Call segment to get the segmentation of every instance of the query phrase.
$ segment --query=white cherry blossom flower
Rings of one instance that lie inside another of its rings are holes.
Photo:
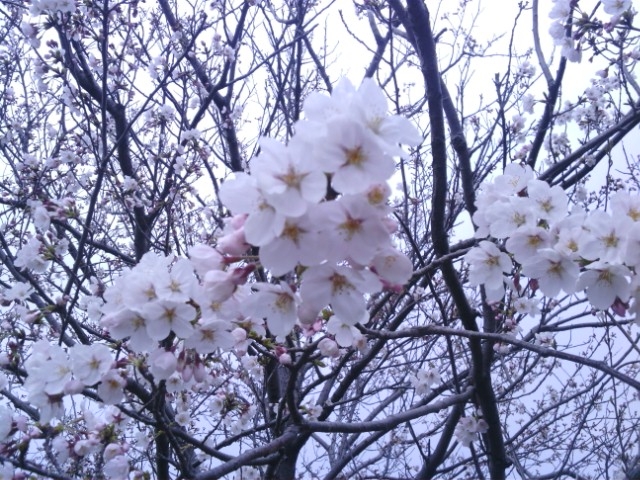
[[[128,338],[128,344],[134,351],[143,352],[149,351],[156,346],[158,341],[149,336],[147,326],[148,321],[144,315],[139,310],[125,308],[104,316],[101,320],[100,324],[106,328],[114,339],[124,340]]]
[[[4,406],[0,406],[0,442],[4,442],[9,436],[13,426],[13,414],[12,410]]]
[[[30,201],[29,205],[31,209],[31,215],[33,219],[34,225],[37,229],[43,232],[49,229],[50,224],[51,220],[51,215],[45,206],[41,202],[37,201]]]
[[[550,332],[535,333],[535,344],[555,348],[555,340],[554,335]]]
[[[126,384],[125,380],[116,369],[112,369],[105,374],[101,379],[101,382],[98,386],[97,392],[102,401],[108,405],[114,405],[121,402],[124,397],[124,392],[123,390]]]
[[[460,419],[454,433],[456,437],[465,447],[469,447],[472,442],[477,439],[478,433],[484,433],[488,430],[488,426],[485,420],[476,418],[472,416],[468,416]]]
[[[100,379],[104,375],[109,371],[113,362],[110,350],[106,345],[96,343],[91,345],[77,345],[70,349],[70,357],[74,377],[85,385],[90,386],[96,384]]]
[[[469,264],[469,284],[472,286],[484,285],[487,290],[488,301],[498,301],[504,292],[503,281],[503,273],[510,272],[512,268],[512,263],[508,256],[499,249],[494,243],[487,241],[481,241],[478,246],[473,248],[464,256],[464,260]]]
[[[571,4],[570,0],[555,0],[553,3],[553,7],[548,16],[552,19],[561,19],[563,20],[568,18],[571,13]]]
[[[333,315],[326,324],[327,332],[334,335],[337,344],[342,347],[351,347],[355,339],[359,336],[359,332],[353,325],[342,320],[335,315]]]
[[[523,274],[531,278],[538,280],[540,290],[548,297],[555,297],[561,290],[570,294],[575,292],[579,273],[579,268],[572,259],[552,249],[543,249],[538,252],[536,261],[523,265]]]
[[[315,138],[322,137],[326,132],[325,127],[334,117],[348,115],[356,90],[353,84],[346,78],[342,78],[334,87],[330,96],[317,92],[313,92],[305,99],[303,107],[307,121],[298,123],[298,133],[306,137]]]
[[[52,396],[63,393],[65,385],[71,380],[72,376],[71,366],[66,352],[60,346],[49,344],[47,341],[43,340],[35,343],[32,355],[25,361],[25,368],[28,372],[28,376],[25,382],[25,387],[30,394],[38,394],[42,392],[47,395]]]
[[[199,299],[198,303],[202,306],[212,306],[217,310],[222,303],[229,299],[234,293],[237,287],[234,277],[234,270],[225,271],[221,270],[210,270],[205,274],[202,285],[205,293],[199,291],[195,296]],[[207,304],[202,300],[208,300]]]
[[[222,253],[226,255],[237,256],[241,256],[245,254],[250,247],[246,240],[244,229],[244,224],[247,218],[247,214],[243,214],[224,219],[225,227],[220,237],[218,237],[216,244],[216,248]]]
[[[327,194],[327,179],[321,171],[312,168],[310,164],[298,160],[304,157],[304,151],[308,146],[294,140],[287,146],[268,138],[264,138],[259,142],[263,152],[257,157],[252,165],[252,174],[256,177],[259,188],[265,195],[269,204],[273,206],[280,214],[290,217],[297,217],[307,212],[308,204],[316,204]]]
[[[579,254],[583,257],[589,260],[594,260],[598,259],[607,262],[619,262],[626,251],[626,232],[628,225],[619,218],[615,219],[605,212],[597,210],[592,212],[587,218],[586,227],[591,234],[591,239],[580,246]]]
[[[536,256],[539,249],[551,247],[551,238],[547,230],[541,228],[536,226],[524,226],[515,231],[511,237],[506,241],[506,249],[513,254],[516,261],[522,265],[536,261]]]
[[[41,390],[30,392],[29,399],[39,410],[40,416],[40,423],[47,425],[53,418],[61,418],[65,413],[63,402],[63,395],[50,395]]]
[[[246,174],[236,173],[235,178],[228,180],[222,184],[219,194],[222,202],[234,214],[248,214],[244,227],[245,238],[251,245],[261,246],[269,242],[283,231],[286,217],[275,209],[267,200],[262,192],[258,189],[256,179]]]
[[[216,250],[209,245],[201,244],[196,244],[188,250],[190,260],[197,274],[202,277],[210,270],[222,270],[224,267],[224,257]]]
[[[194,308],[190,304],[161,300],[145,304],[142,310],[142,313],[146,320],[146,326],[148,335],[155,340],[161,340],[167,337],[172,330],[180,338],[189,338],[193,332],[193,327],[191,323],[194,319],[196,313]]]
[[[318,349],[321,354],[326,357],[335,358],[340,357],[340,350],[338,344],[333,340],[329,338],[325,337],[318,343]]]
[[[527,186],[530,180],[534,178],[533,170],[527,165],[522,165],[518,163],[510,163],[505,168],[503,174],[495,178],[494,183],[485,185],[485,187],[492,189],[504,196],[516,195],[524,190]]]
[[[297,307],[299,300],[297,296],[285,282],[278,285],[264,284],[258,284],[254,287],[258,290],[247,299],[244,309],[245,314],[251,317],[266,318],[267,324],[269,329],[272,334],[279,338],[284,338],[292,331],[297,319]]]
[[[153,275],[140,270],[135,270],[125,277],[124,281],[124,285],[119,285],[122,290],[121,297],[122,304],[133,309],[139,309],[147,302],[157,300],[159,297],[157,290],[157,282],[163,278],[168,276],[168,272],[163,268],[158,268]]]
[[[628,230],[626,234],[626,251],[623,257],[624,259],[624,263],[628,266],[635,267],[636,271],[640,271],[640,222],[633,224]]]
[[[417,395],[427,395],[431,390],[432,386],[441,382],[441,378],[439,373],[434,367],[429,369],[420,369],[413,375],[409,376],[409,380]]]
[[[65,463],[69,457],[71,452],[71,448],[69,443],[67,439],[62,435],[57,435],[51,442],[51,446],[53,450],[56,459],[61,465]]]
[[[106,462],[103,467],[103,471],[105,476],[110,479],[119,480],[129,478],[129,474],[130,468],[128,460],[125,455],[118,455]]]
[[[631,8],[631,0],[602,0],[603,10],[608,14],[613,16],[617,16],[622,14]]]
[[[635,223],[640,223],[640,195],[632,195],[628,192],[624,191],[618,191],[611,198],[611,206],[612,216],[615,218],[619,218],[619,216],[627,217],[630,222]]]
[[[32,270],[35,273],[43,273],[48,269],[50,262],[44,258],[42,251],[44,250],[44,245],[36,237],[32,237],[20,250],[17,255],[14,263],[17,268]]]
[[[156,290],[158,297],[167,300],[178,302],[187,302],[191,297],[196,287],[196,278],[194,275],[194,269],[191,262],[183,258],[177,260],[172,266],[170,272],[161,276],[156,283]]]
[[[374,135],[358,122],[344,118],[340,118],[331,122],[327,127],[328,131],[327,140],[319,146],[316,161],[319,168],[326,172],[332,173],[331,186],[340,193],[353,194],[364,193],[371,185],[388,180],[395,170],[395,163],[392,157],[381,151]]]
[[[373,258],[379,249],[390,245],[389,234],[383,222],[379,211],[371,206],[363,196],[347,195],[337,201],[324,203],[317,208],[316,221],[322,224],[323,231],[326,237],[325,242],[331,244],[330,259],[336,261],[350,258],[361,265],[367,265]]]
[[[403,286],[409,281],[413,273],[413,266],[410,260],[404,254],[392,247],[386,247],[377,253],[374,257],[371,263],[372,270],[377,274],[382,281],[392,287]]]
[[[598,261],[587,266],[587,270],[579,277],[577,288],[581,290],[586,289],[587,297],[592,305],[596,308],[602,310],[608,309],[614,302],[616,297],[625,303],[629,298],[631,293],[631,289],[628,278],[630,274],[629,270],[625,267],[621,265],[613,265]]]
[[[31,294],[33,290],[30,284],[22,282],[17,282],[12,284],[11,288],[4,293],[5,299],[10,301],[15,300],[25,301]]]
[[[91,454],[96,452],[100,445],[100,440],[94,436],[87,437],[89,438],[78,440],[73,447],[74,453],[78,456],[83,457]]]
[[[528,198],[532,201],[533,205],[534,215],[539,219],[545,220],[551,223],[559,220],[566,216],[567,211],[568,197],[562,188],[558,185],[551,187],[548,183],[538,180],[531,180],[527,185]]]
[[[288,218],[280,235],[261,247],[259,253],[260,261],[275,276],[281,276],[293,270],[297,264],[308,266],[318,265],[326,258],[326,254],[329,244],[321,238],[319,227],[308,215],[303,215],[297,218]]]
[[[562,228],[557,231],[556,238],[556,242],[553,246],[554,249],[569,258],[576,259],[580,257],[579,252],[584,244],[588,242],[593,238],[591,234],[582,227]]]
[[[344,266],[333,266],[325,264],[310,269],[305,272],[301,287],[301,295],[303,302],[308,302],[309,306],[317,311],[330,304],[335,314],[344,322],[352,326],[358,323],[365,323],[369,319],[363,294],[376,292],[380,290],[381,284],[374,274],[365,270],[357,271]]]
[[[520,297],[514,300],[513,305],[516,311],[521,314],[528,315],[534,317],[541,313],[539,306],[540,301],[536,298]]]
[[[208,319],[197,324],[193,335],[186,339],[184,343],[186,348],[194,348],[198,353],[205,354],[212,353],[218,349],[228,350],[232,348],[235,342],[233,335],[228,330],[229,326],[227,322],[223,322],[218,320]]]
[[[507,201],[494,204],[486,210],[485,215],[489,223],[489,229],[491,236],[498,238],[506,238],[510,236],[519,228],[525,226],[535,226],[537,221],[532,202],[530,199],[522,197],[509,197]]]
[[[413,123],[403,116],[393,115],[388,115],[388,108],[387,101],[382,90],[372,78],[364,78],[353,99],[352,110],[363,123],[378,137],[381,148],[388,154],[396,156],[403,156],[404,152],[397,145],[419,146],[423,139]]]

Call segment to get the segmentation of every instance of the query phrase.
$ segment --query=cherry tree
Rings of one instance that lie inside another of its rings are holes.
[[[8,0],[0,5],[0,155],[0,316],[0,478],[229,479],[363,478],[640,479],[639,351],[640,186],[635,137],[640,119],[640,87],[636,78],[640,44],[631,0],[567,0],[518,2],[504,25],[484,15],[479,0],[462,0],[458,5],[410,0],[348,2],[293,0],[140,1]]]

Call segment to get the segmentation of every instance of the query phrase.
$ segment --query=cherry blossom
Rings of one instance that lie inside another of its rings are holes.
[[[220,198],[233,214],[248,214],[244,227],[245,238],[251,245],[260,246],[268,243],[281,233],[284,227],[286,217],[272,206],[258,188],[256,178],[245,174],[237,173],[234,178],[226,181],[220,189]]]
[[[341,193],[354,194],[365,192],[371,185],[388,179],[392,174],[395,168],[395,162],[391,157],[380,151],[378,144],[374,136],[364,127],[360,123],[350,119],[338,118],[328,125],[327,141],[322,144],[315,160],[320,168],[327,172],[332,173],[331,184],[334,189]]]
[[[161,340],[167,337],[171,331],[182,338],[188,338],[193,332],[193,327],[191,323],[195,317],[195,311],[193,307],[185,303],[181,303],[165,300],[160,300],[144,304],[142,312],[147,320],[146,325],[149,336],[155,340]]]
[[[109,348],[104,345],[98,344],[94,345],[77,345],[70,350],[70,356],[73,374],[79,381],[88,386],[96,384],[110,369],[113,361]]]
[[[262,263],[274,276],[281,276],[292,270],[298,264],[306,266],[312,266],[320,264],[325,258],[328,245],[323,241],[319,231],[320,226],[307,215],[286,219],[282,234],[261,247],[259,256]]]
[[[430,392],[432,386],[441,382],[441,378],[439,372],[435,368],[423,369],[419,370],[413,375],[408,378],[417,395],[424,395]]]
[[[580,1],[556,0],[545,6],[522,7],[521,15],[549,13],[551,39],[535,25],[537,47],[521,55],[515,23],[506,73],[494,77],[498,101],[456,96],[452,76],[466,87],[472,63],[488,46],[459,28],[446,28],[439,37],[412,30],[421,20],[393,3],[364,2],[356,8],[380,47],[358,87],[345,78],[333,85],[334,73],[311,31],[326,17],[318,2],[301,2],[296,8],[251,0],[225,10],[218,1],[191,18],[164,0],[150,9],[141,2],[125,2],[110,10],[74,0],[32,0],[29,12],[9,3],[3,27],[0,148],[6,158],[2,201],[2,324],[0,434],[3,475],[103,476],[107,478],[278,477],[292,447],[309,476],[321,476],[333,445],[342,445],[326,471],[348,460],[344,475],[393,476],[413,458],[420,439],[432,433],[447,452],[433,466],[454,476],[503,470],[501,434],[519,470],[537,472],[521,452],[566,427],[574,443],[563,459],[579,458],[586,433],[563,420],[575,413],[586,430],[595,418],[579,390],[593,393],[592,377],[635,385],[617,355],[640,319],[640,204],[635,164],[619,170],[621,153],[633,160],[632,146],[617,144],[637,119],[635,12],[629,0]],[[578,61],[583,54],[598,71],[585,87],[568,88],[566,60]],[[615,407],[605,403],[597,418],[616,418],[625,444],[635,441],[633,418],[609,416]],[[571,330],[607,331],[618,322],[617,336],[594,347],[597,335],[575,340]],[[437,65],[452,65],[445,52],[466,51],[461,67],[439,72]],[[543,392],[541,377],[568,381],[561,392]],[[418,85],[399,75],[406,68],[425,73]],[[437,54],[415,50],[429,36]],[[615,384],[620,406],[633,397]],[[491,427],[480,448],[463,451]],[[537,402],[517,404],[534,391]],[[615,451],[606,460],[627,461]],[[461,15],[443,15],[448,25]],[[359,460],[357,445],[369,445]]]
[[[331,249],[330,256],[332,260],[339,260],[350,258],[362,265],[368,264],[373,258],[379,249],[385,247],[389,244],[389,235],[377,210],[373,208],[362,196],[350,196],[341,197],[337,202],[326,203],[319,208],[319,220],[326,231],[326,242],[336,246]]]
[[[122,376],[118,370],[112,369],[107,372],[101,379],[101,382],[98,386],[97,392],[102,401],[106,404],[113,405],[120,403],[124,397],[124,392],[123,390],[126,384],[126,380]]]
[[[235,341],[232,333],[228,331],[229,325],[225,322],[212,319],[202,320],[196,325],[194,333],[190,337],[185,340],[184,344],[186,348],[193,348],[199,353],[205,354],[214,352],[217,349],[229,350],[234,345]]]
[[[157,343],[148,333],[147,324],[148,322],[145,316],[139,311],[131,309],[122,309],[106,315],[101,320],[101,324],[108,329],[113,338],[121,340],[127,339],[128,345],[136,351],[143,352],[151,350]]]
[[[587,297],[593,306],[599,309],[608,309],[614,302],[616,297],[625,302],[630,296],[630,287],[628,279],[629,274],[629,270],[625,267],[621,265],[613,265],[600,261],[592,263],[588,266],[586,271],[580,275],[577,287],[580,289],[586,289]]]
[[[626,11],[631,7],[631,0],[602,0],[603,9],[607,13],[611,15],[620,15]]]
[[[330,304],[336,315],[349,325],[354,325],[359,322],[366,323],[368,316],[364,299],[362,294],[375,292],[380,290],[380,283],[371,272],[364,270],[358,271],[342,266],[333,267],[327,264],[310,268],[305,274],[301,287],[301,296],[304,302],[308,302],[310,306],[317,311]]]
[[[487,288],[488,298],[492,301],[498,300],[504,292],[503,281],[503,273],[511,272],[512,266],[511,261],[507,255],[499,250],[497,246],[491,242],[487,241],[481,241],[478,246],[473,248],[465,255],[464,259],[470,265],[469,276],[469,283],[474,286],[483,285]]]
[[[283,283],[278,285],[260,284],[256,286],[258,288],[257,292],[250,296],[247,300],[244,310],[247,315],[251,317],[262,317],[266,318],[268,327],[272,334],[280,338],[284,338],[291,330],[296,323],[298,298],[287,284]]]
[[[213,248],[205,244],[198,244],[193,246],[189,250],[189,257],[196,272],[201,276],[202,276],[211,270],[222,270],[224,266],[224,260],[221,254]]]
[[[318,343],[318,349],[322,355],[328,357],[335,358],[340,356],[340,351],[337,343],[333,340],[325,337]]]
[[[257,158],[253,166],[252,173],[258,180],[258,185],[260,189],[266,196],[268,203],[274,207],[280,214],[291,217],[297,217],[307,212],[308,204],[316,204],[326,195],[327,187],[327,179],[323,173],[296,159],[303,158],[304,145],[294,141],[285,146],[271,139],[263,138],[261,142],[262,153]]]
[[[334,335],[336,343],[341,347],[348,347],[353,345],[361,336],[360,332],[349,322],[346,322],[334,315],[328,321],[326,326],[327,332]]]
[[[455,436],[465,447],[469,447],[476,438],[478,433],[484,433],[489,429],[486,421],[472,416],[468,416],[460,419],[455,430]]]
[[[49,268],[49,261],[46,260],[43,255],[44,246],[41,241],[34,237],[32,237],[22,248],[18,253],[14,264],[19,268],[29,269],[36,273],[43,273]]]

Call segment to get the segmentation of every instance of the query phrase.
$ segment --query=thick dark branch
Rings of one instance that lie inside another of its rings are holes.
[[[616,145],[630,132],[640,123],[640,103],[636,103],[630,111],[624,115],[619,122],[587,142],[579,148],[563,159],[549,167],[539,178],[553,184],[555,178],[566,173],[571,164],[579,160],[584,156],[606,144],[606,149],[605,154]],[[594,166],[597,165],[597,157]]]
[[[300,430],[298,426],[294,426],[289,428],[279,437],[271,442],[260,447],[254,448],[215,468],[196,476],[193,480],[216,480],[231,472],[236,470],[256,459],[264,457],[270,454],[286,448],[295,442]]]
[[[527,162],[533,169],[535,167],[539,154],[545,138],[552,123],[554,110],[559,96],[560,90],[566,67],[566,58],[562,56],[556,75],[555,80],[549,86],[549,90],[546,99],[544,112],[539,124],[529,155]]]
[[[429,455],[420,471],[415,478],[418,480],[429,480],[433,478],[439,465],[446,459],[448,448],[454,435],[455,429],[464,411],[465,403],[460,403],[453,406],[445,425],[437,445],[433,453]]]
[[[476,186],[474,183],[473,173],[471,163],[471,155],[469,151],[462,126],[456,109],[450,94],[444,82],[441,80],[442,100],[442,104],[450,131],[451,144],[458,158],[459,171],[461,176],[463,189],[463,196],[466,208],[471,216],[475,211],[475,194]]]

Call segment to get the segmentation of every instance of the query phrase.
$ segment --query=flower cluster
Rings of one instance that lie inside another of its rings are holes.
[[[409,377],[409,381],[414,388],[417,395],[425,395],[430,393],[432,386],[440,383],[441,379],[439,372],[434,367],[429,369],[422,369],[417,371],[416,374]]]
[[[29,376],[25,386],[33,403],[41,409],[44,423],[62,413],[62,397],[97,385],[97,393],[105,403],[117,403],[123,398],[128,366],[135,364],[156,381],[165,381],[169,393],[211,380],[204,367],[204,358],[211,353],[234,349],[242,358],[252,338],[260,339],[268,334],[282,341],[297,324],[312,334],[323,330],[329,335],[320,340],[319,352],[332,358],[340,355],[339,347],[361,347],[364,339],[354,325],[368,322],[366,296],[385,289],[398,291],[412,274],[412,264],[392,243],[395,224],[390,218],[388,178],[395,172],[394,156],[404,154],[397,144],[417,145],[422,138],[406,119],[388,115],[384,93],[368,79],[358,90],[345,80],[336,87],[331,97],[311,95],[306,103],[307,118],[297,124],[297,132],[287,146],[266,138],[261,141],[261,153],[252,163],[252,174],[239,174],[222,185],[220,197],[234,216],[229,218],[215,248],[201,243],[189,249],[189,259],[149,253],[101,293],[86,302],[90,316],[108,330],[112,338],[121,342],[131,358],[114,366],[109,348],[99,344],[72,347],[68,352],[46,342],[37,343],[25,366]],[[42,244],[34,238],[19,258],[24,267],[44,271],[48,265],[41,260]],[[255,269],[262,269],[271,276],[270,282],[247,282]],[[284,347],[277,346],[274,354],[284,365],[293,361]],[[185,409],[175,421],[186,424],[190,421]]]
[[[570,22],[572,12],[573,8],[570,0],[555,0],[549,16],[553,21],[551,26],[549,32],[555,43],[562,48],[561,52],[562,56],[566,57],[569,61],[579,62],[581,58],[581,51],[574,46],[574,41],[570,35],[567,35],[567,26]]]
[[[461,418],[457,425],[454,433],[456,437],[465,447],[469,447],[476,438],[479,433],[484,433],[488,430],[488,426],[485,420],[481,418],[477,418],[474,416],[467,416]]]
[[[259,263],[275,277],[288,278],[276,285],[259,285],[250,300],[252,316],[264,311],[270,331],[280,337],[286,335],[297,321],[309,325],[316,321],[321,310],[330,305],[333,316],[327,327],[341,346],[348,346],[358,337],[353,325],[368,320],[364,295],[380,291],[383,287],[398,288],[409,279],[412,269],[409,260],[392,245],[391,236],[395,228],[387,202],[390,190],[386,182],[395,170],[394,156],[403,154],[397,144],[417,145],[421,139],[414,127],[403,117],[389,116],[383,92],[368,78],[357,91],[348,81],[341,82],[328,97],[318,94],[311,95],[305,103],[306,120],[297,124],[296,134],[286,146],[268,138],[261,141],[261,154],[253,161],[251,175],[240,173],[223,185],[220,194],[222,200],[235,216],[229,223],[230,229],[221,242],[230,253],[241,252],[251,245],[259,248]],[[299,293],[288,285],[293,280],[293,285],[300,285]]]
[[[484,285],[489,302],[499,301],[505,293],[505,274],[517,273],[535,281],[535,287],[548,297],[555,297],[562,292],[569,294],[584,291],[590,303],[597,309],[605,310],[613,306],[623,309],[632,297],[633,302],[632,311],[636,311],[640,293],[640,284],[636,272],[640,266],[640,197],[621,191],[612,196],[610,212],[598,210],[586,211],[576,206],[568,213],[568,198],[561,188],[535,179],[532,169],[512,163],[491,183],[485,185],[477,203],[478,209],[472,220],[478,227],[477,236],[504,240],[504,251],[491,241],[485,240],[468,252],[464,259],[470,264],[469,280],[471,285]],[[529,311],[533,305],[526,301],[521,307]],[[521,293],[519,287],[514,284],[514,289]]]
[[[101,344],[85,345],[77,345],[70,349],[68,354],[60,347],[43,340],[34,344],[32,353],[25,363],[25,368],[29,374],[25,382],[24,386],[29,395],[29,400],[40,409],[40,419],[41,423],[48,423],[53,417],[58,417],[64,413],[62,400],[65,394],[72,394],[79,393],[87,386],[92,386],[99,383],[97,391],[104,402],[108,404],[113,404],[121,401],[124,381],[117,371],[113,367],[113,361],[110,350],[107,346]]]

